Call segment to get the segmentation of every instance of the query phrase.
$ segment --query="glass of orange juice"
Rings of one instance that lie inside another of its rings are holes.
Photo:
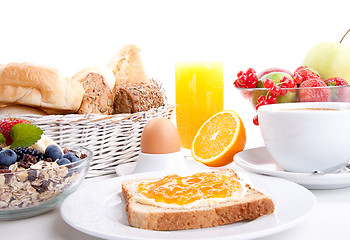
[[[219,60],[214,62],[183,62],[175,64],[176,98],[176,123],[180,138],[182,148],[191,149],[192,141],[198,130],[207,119],[216,113],[223,110],[223,95],[224,91],[223,80],[223,64]]]

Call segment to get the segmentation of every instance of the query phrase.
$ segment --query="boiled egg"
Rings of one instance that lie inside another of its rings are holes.
[[[152,154],[166,154],[178,152],[181,150],[180,145],[180,139],[179,134],[176,128],[172,122],[168,119],[163,117],[158,117],[149,120],[145,126],[142,133],[141,138],[141,153]]]

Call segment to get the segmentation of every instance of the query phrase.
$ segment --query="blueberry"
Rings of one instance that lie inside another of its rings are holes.
[[[50,145],[46,148],[45,153],[46,157],[49,158],[50,158],[54,161],[58,159],[61,159],[63,156],[63,154],[61,150],[58,146],[53,144],[54,145]]]
[[[1,165],[10,166],[10,165],[15,163],[17,159],[17,156],[15,152],[10,149],[0,150],[0,163]]]
[[[61,166],[62,165],[70,164],[71,162],[66,158],[62,158],[58,160],[57,161],[56,163]]]
[[[74,163],[72,162],[76,162],[80,160],[80,158],[76,156],[73,152],[69,152],[65,154],[64,153],[63,158],[67,158],[70,162]]]

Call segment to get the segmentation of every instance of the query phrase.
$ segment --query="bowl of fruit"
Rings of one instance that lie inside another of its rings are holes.
[[[288,103],[295,102],[350,102],[350,86],[347,81],[339,77],[335,77],[324,79],[314,70],[307,66],[300,66],[293,72],[279,68],[269,68],[258,74],[254,69],[250,68],[246,71],[241,71],[237,73],[237,78],[234,82],[234,86],[240,91],[241,95],[251,103],[252,107],[257,110],[260,106],[268,104]],[[253,120],[254,124],[258,125],[258,116],[256,115]]]
[[[84,147],[74,146],[58,146],[52,139],[45,135],[41,129],[34,125],[30,124],[27,120],[15,118],[6,118],[0,120],[0,141],[1,145],[0,150],[0,220],[8,220],[24,218],[34,216],[46,212],[59,206],[62,201],[79,187],[85,176],[92,160],[92,152]]]

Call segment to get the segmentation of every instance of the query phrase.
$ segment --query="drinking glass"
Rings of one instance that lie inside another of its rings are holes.
[[[180,62],[175,64],[176,98],[176,123],[180,138],[182,148],[191,149],[193,139],[202,124],[214,114],[223,110],[224,89],[223,82],[223,64],[219,60],[214,62]]]

